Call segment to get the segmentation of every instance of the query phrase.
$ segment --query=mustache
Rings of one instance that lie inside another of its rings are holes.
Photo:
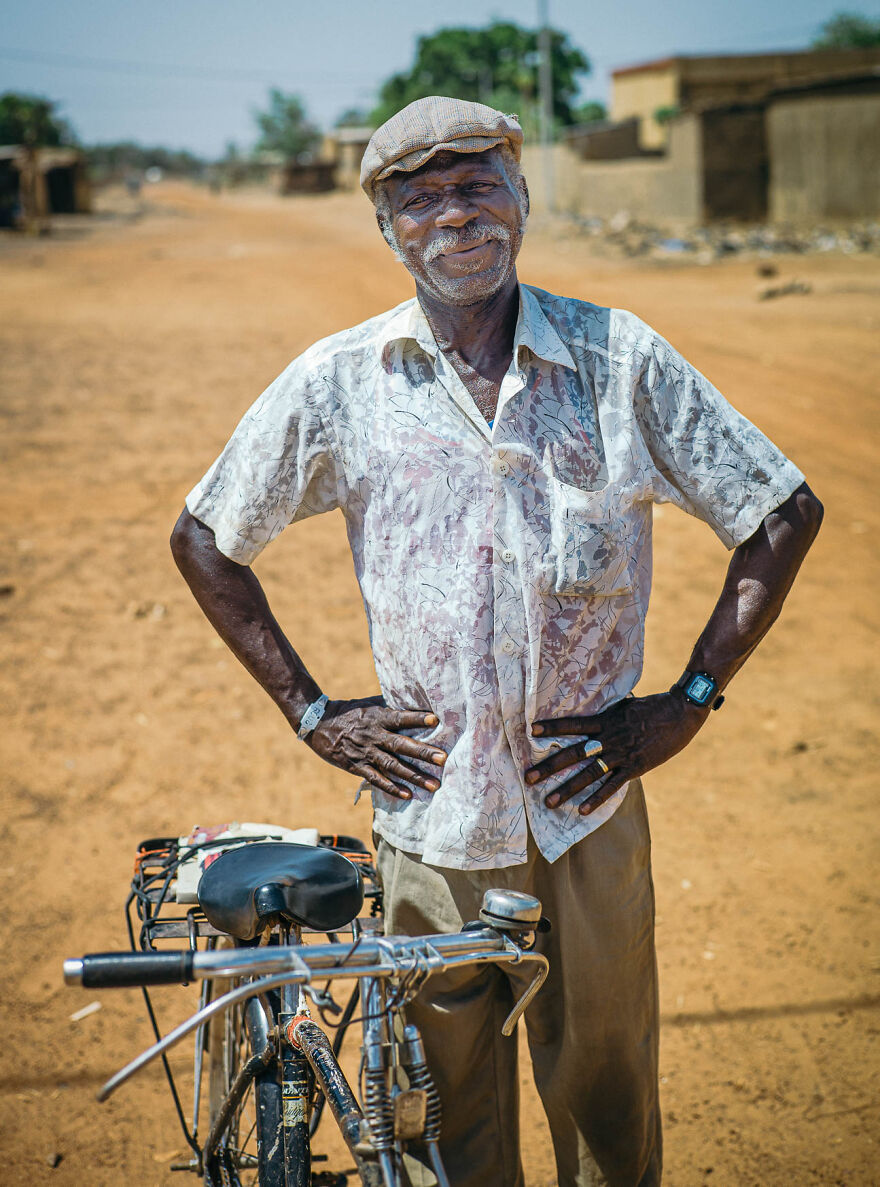
[[[426,262],[430,262],[446,252],[476,241],[492,239],[505,243],[510,241],[511,235],[510,229],[502,224],[478,223],[470,224],[460,231],[446,230],[439,232],[436,238],[424,250],[423,257]]]

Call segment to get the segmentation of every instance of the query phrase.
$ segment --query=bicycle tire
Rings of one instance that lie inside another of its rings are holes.
[[[271,1070],[256,1076],[254,1090],[257,1115],[256,1134],[258,1165],[258,1182],[261,1187],[285,1187],[285,1174],[283,1152],[282,1118],[283,1112],[282,1089],[274,1065]]]
[[[285,1187],[282,1129],[282,1094],[277,1061],[273,1060],[257,1072],[229,1119],[206,1169],[218,1187]],[[244,1018],[244,1008],[239,1005],[213,1018],[208,1025],[207,1045],[208,1112],[209,1134],[213,1128],[238,1073],[251,1054]],[[217,986],[217,992],[225,992],[237,983],[227,981]]]

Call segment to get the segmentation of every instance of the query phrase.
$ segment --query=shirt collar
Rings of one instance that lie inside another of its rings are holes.
[[[384,354],[393,342],[401,340],[413,340],[432,358],[436,357],[439,349],[424,313],[417,299],[412,298],[395,309],[382,331],[378,343],[379,349]]]
[[[546,315],[532,290],[527,286],[520,284],[520,308],[514,344],[515,354],[522,347],[526,347],[535,355],[546,361],[576,370],[576,365],[569,350]]]
[[[545,314],[533,292],[527,286],[519,284],[520,306],[514,340],[514,358],[518,361],[520,349],[524,347],[543,360],[577,370],[570,352]],[[392,343],[399,340],[413,340],[431,357],[435,359],[439,349],[426,317],[417,299],[412,299],[395,308],[381,335],[378,345],[383,354]]]

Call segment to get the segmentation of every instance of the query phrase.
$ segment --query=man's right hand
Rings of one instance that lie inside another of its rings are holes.
[[[447,753],[435,745],[424,743],[396,731],[437,726],[438,720],[435,714],[416,710],[399,710],[388,708],[380,696],[356,700],[329,701],[321,720],[305,741],[321,757],[332,764],[359,776],[389,795],[402,800],[412,800],[412,791],[399,780],[404,780],[431,793],[440,787],[440,779],[415,768],[403,759],[414,759],[430,767],[442,768],[447,758]]]

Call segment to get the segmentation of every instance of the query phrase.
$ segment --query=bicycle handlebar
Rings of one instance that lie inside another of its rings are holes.
[[[362,938],[352,943],[338,943],[199,951],[98,953],[63,962],[65,983],[92,988],[127,987],[288,973],[291,983],[308,982],[314,972],[325,978],[372,975],[391,976],[417,963],[436,965],[465,958],[470,963],[508,952],[508,959],[522,953],[520,947],[490,926],[458,933],[415,937]]]
[[[80,985],[85,988],[102,988],[152,986],[164,984],[183,984],[193,980],[193,952],[189,950],[169,952],[114,952],[90,954],[80,959],[66,960],[64,964],[64,979],[68,985]]]
[[[106,1099],[121,1083],[219,1012],[237,1002],[287,983],[308,984],[316,972],[321,979],[406,976],[409,972],[425,976],[457,966],[482,963],[530,963],[537,966],[532,981],[506,1019],[501,1033],[510,1036],[523,1012],[547,977],[547,957],[527,950],[496,928],[482,924],[459,933],[412,937],[359,938],[352,943],[342,943],[159,953],[106,953],[89,955],[63,963],[66,983],[88,987],[137,986],[174,983],[206,979],[256,978],[215,999],[122,1069],[102,1088],[98,1099]]]

